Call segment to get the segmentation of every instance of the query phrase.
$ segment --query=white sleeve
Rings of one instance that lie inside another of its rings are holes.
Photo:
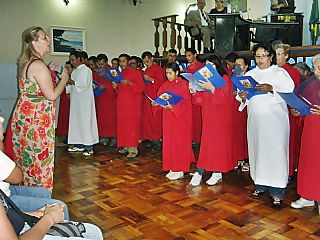
[[[0,170],[1,168],[0,175],[0,181],[2,181],[6,179],[11,173],[15,167],[16,166],[15,162],[14,162],[6,155],[1,151],[0,152]]]

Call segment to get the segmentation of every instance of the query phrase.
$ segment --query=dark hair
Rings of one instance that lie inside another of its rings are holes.
[[[118,58],[114,58],[110,61],[117,61],[119,64],[119,59]]]
[[[275,52],[271,45],[269,44],[259,43],[255,45],[254,45],[252,50],[253,52],[254,57],[256,52],[259,48],[261,48],[268,52],[271,57],[272,54],[272,57],[271,64],[275,64],[275,60],[274,55],[275,57]]]
[[[221,57],[217,55],[209,55],[205,60],[210,62],[214,64],[218,73],[222,76],[226,74],[225,68],[224,68]]]
[[[249,66],[250,63],[248,59],[242,56],[237,56],[239,57],[235,60],[239,59],[243,59],[245,64],[245,65]]]
[[[172,48],[173,49],[169,49],[168,52],[168,53],[172,53],[177,54],[177,51],[176,50]]]
[[[190,52],[194,55],[197,54],[196,50],[193,48],[188,48],[184,51],[186,52]]]
[[[172,63],[168,63],[165,67],[167,69],[171,69],[175,72],[178,72],[176,71],[180,72],[180,69],[179,64],[178,64],[174,62],[170,62]]]
[[[84,59],[88,59],[88,55],[87,52],[83,51],[82,50],[82,54]]]
[[[97,57],[95,56],[90,56],[88,59],[88,60],[93,62],[96,63],[97,61]]]
[[[105,60],[105,62],[108,62],[108,58],[106,54],[98,54],[97,56],[97,60],[100,61],[101,60]]]
[[[143,52],[141,59],[142,57],[142,59],[147,58],[145,57],[152,58],[153,57],[152,53],[148,51],[147,51]]]
[[[121,54],[120,54],[118,58],[120,59],[122,57],[126,58],[128,62],[130,60],[130,56],[127,54],[123,53]]]
[[[225,61],[233,62],[234,63],[235,62],[238,57],[239,59],[239,55],[238,54],[234,52],[231,52],[225,56]]]
[[[79,57],[81,61],[82,60],[84,59],[83,54],[82,52],[78,51],[74,51],[70,52],[69,56],[73,56],[72,55],[76,57],[78,59]]]

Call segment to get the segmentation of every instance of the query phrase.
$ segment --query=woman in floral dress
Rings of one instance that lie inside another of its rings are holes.
[[[51,191],[53,186],[54,152],[55,130],[55,100],[62,92],[68,80],[68,75],[66,71],[62,72],[61,80],[57,86],[56,86],[49,69],[42,58],[50,51],[50,39],[41,27],[30,27],[23,32],[23,48],[19,60],[19,96],[17,104],[11,120],[11,127],[8,134],[11,138],[13,150],[13,159],[23,171],[24,175],[23,185],[43,187]]]

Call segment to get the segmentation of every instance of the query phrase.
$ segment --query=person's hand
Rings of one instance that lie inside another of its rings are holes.
[[[70,85],[74,85],[75,83],[73,80],[69,79],[68,78],[67,84]]]
[[[112,87],[115,91],[117,88],[118,84],[114,82],[112,82]]]
[[[168,105],[163,107],[164,109],[169,110],[173,110],[173,106],[168,102],[167,101]]]
[[[318,115],[320,115],[320,106],[318,105],[314,105],[314,108],[311,108],[310,112],[313,114]]]
[[[160,105],[155,102],[156,101],[151,101],[151,105],[154,106],[154,107]]]
[[[213,93],[214,93],[215,89],[215,88],[210,81],[201,81],[200,79],[199,83],[200,81],[199,85],[203,88],[209,90]]]
[[[65,206],[62,204],[51,204],[53,205],[49,205],[45,206],[43,217],[47,217],[47,218],[51,219],[52,223],[52,225],[56,223],[62,222],[64,219],[64,213],[63,211]]]
[[[290,111],[293,117],[294,116],[295,117],[300,116],[300,112],[298,110],[294,109],[290,109]]]
[[[196,91],[193,86],[191,82],[189,82],[189,90],[191,94],[194,94]]]
[[[154,83],[154,78],[153,78],[148,75],[143,75],[144,79],[151,82],[152,83]]]
[[[69,79],[69,75],[67,69],[64,69],[62,72],[60,77],[61,81],[63,81],[67,83]]]
[[[132,84],[132,82],[128,80],[125,79],[120,82],[120,83],[124,85],[131,86]]]
[[[247,91],[240,91],[239,90],[238,95],[241,99],[243,101],[245,101],[247,99],[248,93]]]
[[[257,89],[261,91],[267,92],[271,92],[273,91],[273,87],[269,84],[257,84],[256,86],[256,90]]]

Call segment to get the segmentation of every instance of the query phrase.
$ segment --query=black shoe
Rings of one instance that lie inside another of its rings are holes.
[[[210,53],[210,49],[208,48],[204,48],[204,54]]]
[[[280,209],[282,208],[283,200],[278,197],[271,197],[271,199],[272,207],[276,209]]]
[[[264,191],[260,191],[256,190],[252,192],[252,195],[257,197],[263,195],[264,193]]]

